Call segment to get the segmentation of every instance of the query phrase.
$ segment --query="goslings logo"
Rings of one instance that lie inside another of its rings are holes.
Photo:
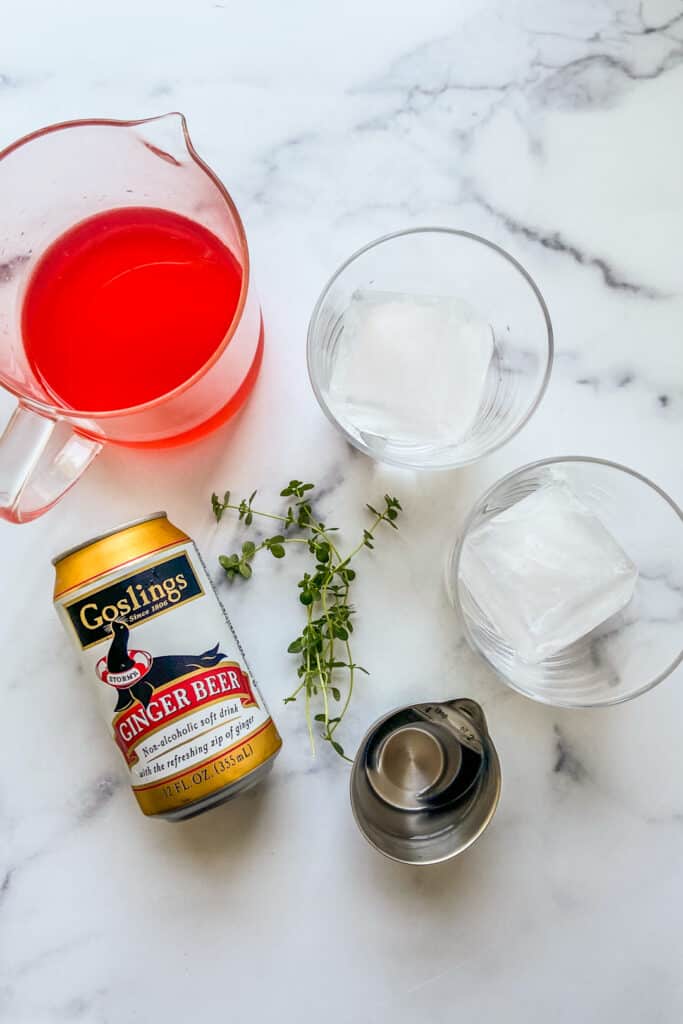
[[[141,570],[67,605],[66,609],[82,647],[86,648],[111,637],[114,622],[118,619],[125,619],[126,624],[131,627],[203,594],[203,589],[197,578],[187,555],[181,554]]]

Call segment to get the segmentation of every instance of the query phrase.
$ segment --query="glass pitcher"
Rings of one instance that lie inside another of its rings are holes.
[[[106,442],[135,447],[161,447],[193,440],[227,420],[242,405],[254,385],[263,353],[263,327],[260,308],[251,282],[247,242],[240,216],[226,189],[193,149],[184,115],[175,112],[139,121],[87,120],[59,123],[32,133],[0,152],[0,384],[15,395],[19,402],[0,440],[0,516],[16,523],[32,520],[50,508],[77,480]],[[132,408],[93,412],[68,406],[47,392],[27,361],[22,338],[21,313],[23,296],[35,264],[49,245],[72,226],[102,211],[135,206],[157,207],[182,215],[210,230],[232,253],[242,269],[241,289],[235,313],[225,336],[208,361],[195,374],[166,394]]]

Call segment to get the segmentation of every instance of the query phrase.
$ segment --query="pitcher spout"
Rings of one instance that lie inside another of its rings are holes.
[[[181,112],[174,111],[135,122],[132,129],[142,140],[147,149],[156,156],[174,165],[179,167],[194,157],[194,151],[189,135],[186,118]]]

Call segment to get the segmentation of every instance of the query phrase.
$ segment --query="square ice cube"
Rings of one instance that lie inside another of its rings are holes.
[[[494,348],[492,327],[464,302],[456,298],[392,292],[361,290],[355,292],[343,317],[343,330],[337,347],[328,390],[329,406],[344,425],[391,442],[422,444],[457,443],[472,426],[484,395],[486,379]]]
[[[551,482],[488,521],[472,532],[463,545],[460,569],[464,581],[476,602],[500,634],[523,660],[534,664],[549,657],[588,633],[624,607],[632,597],[638,574],[637,569],[599,519],[584,506],[565,483]]]

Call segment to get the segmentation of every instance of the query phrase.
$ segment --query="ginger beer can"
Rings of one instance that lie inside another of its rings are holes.
[[[269,771],[282,742],[251,673],[242,646],[215,591],[198,550],[190,537],[159,512],[91,539],[53,559],[56,572],[54,599],[57,611],[82,658],[86,679],[90,681],[130,773],[132,789],[145,815],[180,820],[201,813],[254,785]]]

